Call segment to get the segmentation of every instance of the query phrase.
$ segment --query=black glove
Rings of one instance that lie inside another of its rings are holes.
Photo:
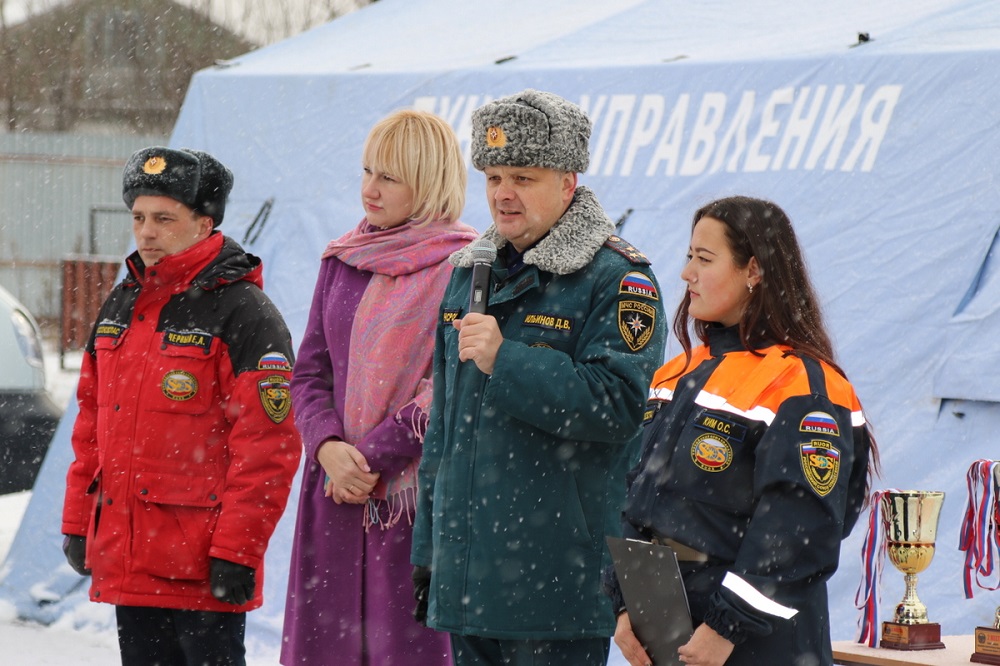
[[[86,537],[74,535],[65,535],[62,548],[68,563],[73,569],[77,573],[82,576],[87,576],[91,574],[91,570],[86,567],[85,559],[86,553]]]
[[[431,569],[427,567],[415,566],[412,572],[412,579],[414,591],[414,598],[417,603],[413,613],[414,619],[421,625],[426,626],[428,606],[429,591],[431,579]]]
[[[211,558],[210,565],[210,576],[211,590],[214,597],[220,601],[235,605],[242,605],[253,599],[255,588],[255,569],[246,566],[221,559]]]

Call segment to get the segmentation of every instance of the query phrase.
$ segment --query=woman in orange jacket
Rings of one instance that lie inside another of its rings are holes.
[[[838,566],[841,540],[851,532],[867,495],[868,471],[877,464],[877,450],[855,391],[837,364],[790,220],[775,203],[744,197],[733,197],[710,203],[695,214],[687,263],[680,276],[689,286],[675,316],[674,331],[684,350],[654,375],[641,461],[629,474],[623,536],[670,544],[677,553],[696,630],[678,653],[685,664],[832,664],[826,583]],[[631,620],[613,575],[608,576],[608,590],[619,614],[615,640],[632,666],[651,663],[631,628]],[[693,349],[688,328],[693,328],[701,344]]]

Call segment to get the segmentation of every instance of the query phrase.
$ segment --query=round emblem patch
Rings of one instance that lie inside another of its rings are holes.
[[[487,129],[486,136],[486,142],[488,147],[493,148],[502,148],[507,144],[507,139],[503,130],[500,126],[492,126]]]
[[[733,458],[732,448],[726,440],[713,433],[708,433],[700,436],[694,440],[691,449],[691,458],[695,465],[704,471],[713,472],[720,472],[729,467]]]
[[[197,393],[198,387],[198,381],[192,374],[181,370],[174,370],[167,373],[163,378],[161,386],[164,395],[168,398],[175,401],[185,401],[191,399]]]
[[[143,168],[144,173],[155,175],[161,174],[166,169],[166,162],[164,158],[160,156],[152,156],[144,163]]]

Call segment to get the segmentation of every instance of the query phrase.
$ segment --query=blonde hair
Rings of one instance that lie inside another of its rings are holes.
[[[410,218],[422,222],[434,219],[458,220],[464,207],[467,178],[467,170],[453,129],[440,117],[428,112],[412,110],[400,110],[390,114],[374,125],[366,139],[363,151],[363,161],[366,167],[392,175],[413,189],[414,207]]]

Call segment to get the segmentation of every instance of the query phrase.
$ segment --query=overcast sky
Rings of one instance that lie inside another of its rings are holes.
[[[218,23],[260,45],[274,42],[329,21],[332,17],[351,11],[366,3],[362,0],[174,0],[180,4],[190,6],[208,14]],[[4,21],[9,25],[19,22],[27,16],[44,12],[56,6],[74,0],[0,0]]]

